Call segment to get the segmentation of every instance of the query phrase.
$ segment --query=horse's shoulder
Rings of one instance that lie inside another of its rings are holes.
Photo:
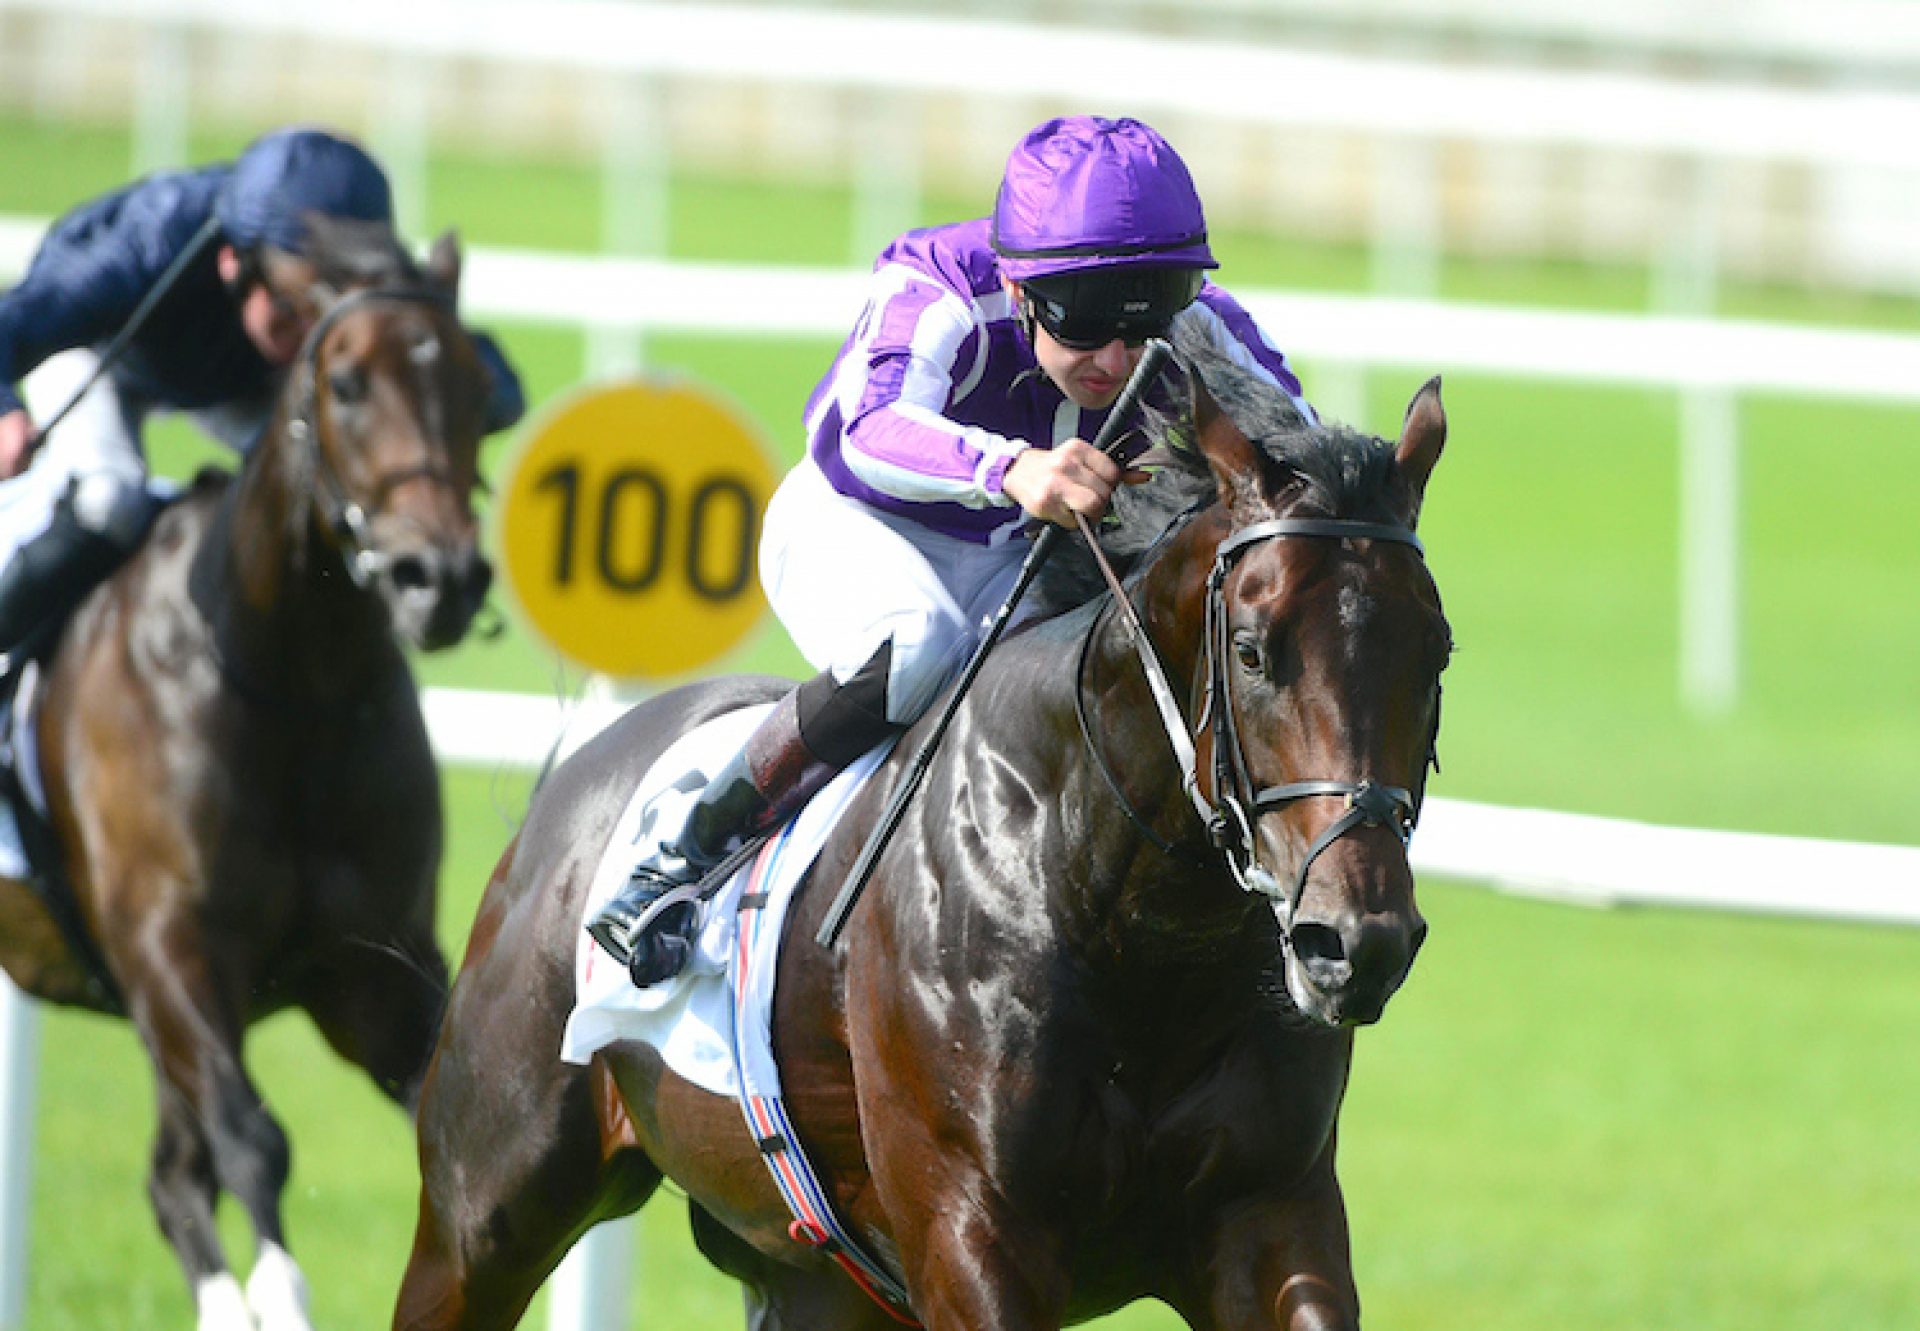
[[[196,539],[206,526],[235,477],[231,472],[217,467],[209,466],[202,469],[185,489],[168,499],[153,522],[143,547],[144,551],[163,555],[175,552]]]

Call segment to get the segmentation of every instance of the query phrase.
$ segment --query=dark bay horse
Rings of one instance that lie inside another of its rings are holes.
[[[288,1006],[305,1009],[331,1046],[411,1109],[445,999],[446,968],[433,932],[442,827],[436,771],[402,642],[435,649],[462,637],[489,586],[471,507],[488,374],[454,312],[460,251],[449,234],[419,268],[387,232],[316,226],[314,329],[285,383],[273,422],[234,479],[209,474],[161,514],[141,551],[78,610],[48,662],[39,697],[39,737],[50,825],[72,897],[65,929],[24,883],[0,879],[0,960],[22,989],[48,1000],[122,1013],[133,1022],[157,1072],[159,1121],[148,1188],[155,1212],[193,1287],[202,1331],[306,1329],[304,1278],[286,1251],[279,1204],[289,1169],[289,1144],[242,1066],[242,1039],[249,1024]],[[221,1190],[245,1207],[259,1244],[245,1291],[228,1267],[213,1220]]]
[[[976,680],[915,803],[833,953],[812,941],[823,914],[917,742],[911,734],[848,811],[789,916],[773,1035],[792,1121],[851,1231],[898,1275],[922,1324],[937,1331],[1033,1331],[1157,1296],[1197,1328],[1353,1329],[1359,1315],[1334,1148],[1355,1026],[1377,1019],[1424,938],[1405,847],[1433,744],[1450,633],[1412,527],[1446,433],[1437,380],[1415,396],[1397,446],[1334,428],[1306,428],[1262,381],[1184,347],[1199,376],[1191,410],[1164,426],[1186,449],[1123,503],[1160,510],[1132,564],[1130,597],[1172,682],[1169,710],[1196,754],[1194,796],[1110,599],[1053,617],[1006,638]],[[393,1323],[403,1331],[509,1328],[569,1245],[595,1221],[636,1209],[669,1177],[688,1195],[698,1246],[746,1287],[747,1324],[759,1331],[896,1325],[821,1253],[789,1238],[789,1217],[734,1104],[681,1080],[650,1046],[618,1042],[581,1068],[559,1060],[584,888],[637,777],[676,735],[720,712],[777,695],[784,682],[735,678],[686,688],[640,705],[551,776],[488,884],[417,1115],[424,1182],[416,1240]],[[1224,849],[1211,839],[1199,805],[1226,813]]]

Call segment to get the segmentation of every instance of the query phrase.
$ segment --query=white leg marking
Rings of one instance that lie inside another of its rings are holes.
[[[231,1272],[222,1272],[216,1275],[204,1278],[196,1284],[197,1331],[257,1331],[239,1282]]]
[[[260,1331],[313,1331],[307,1313],[309,1296],[306,1280],[297,1264],[287,1251],[271,1243],[262,1243],[246,1287],[246,1300]]]

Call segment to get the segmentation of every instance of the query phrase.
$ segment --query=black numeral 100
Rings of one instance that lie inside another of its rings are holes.
[[[567,462],[549,469],[537,479],[535,490],[558,492],[562,507],[553,567],[557,585],[572,585],[583,520],[591,524],[586,534],[595,574],[608,586],[624,594],[644,593],[660,579],[669,561],[669,534],[678,529],[684,544],[680,563],[693,593],[705,600],[729,601],[745,588],[752,574],[756,508],[751,491],[738,479],[722,475],[703,480],[685,500],[684,517],[663,477],[649,467],[623,467],[607,474],[596,495],[584,494],[579,464]]]

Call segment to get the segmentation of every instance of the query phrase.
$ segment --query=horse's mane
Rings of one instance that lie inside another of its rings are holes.
[[[360,287],[383,285],[409,285],[419,281],[422,273],[389,223],[330,218],[317,214],[309,214],[307,244],[303,254],[314,267],[319,284],[338,292]]]
[[[1218,405],[1252,443],[1295,475],[1292,509],[1311,515],[1403,520],[1404,500],[1396,495],[1392,447],[1384,441],[1337,422],[1305,420],[1288,394],[1221,354],[1202,331],[1176,323],[1172,341],[1180,369],[1163,376],[1162,385],[1195,375]],[[1195,445],[1190,396],[1183,385],[1144,408],[1140,428],[1153,452],[1153,480],[1120,488],[1101,533],[1101,546],[1122,577],[1183,513],[1208,505],[1217,495],[1216,479]],[[1054,555],[1036,581],[1036,605],[1044,611],[1060,611],[1088,602],[1104,590],[1104,582],[1083,542],[1075,535]]]

